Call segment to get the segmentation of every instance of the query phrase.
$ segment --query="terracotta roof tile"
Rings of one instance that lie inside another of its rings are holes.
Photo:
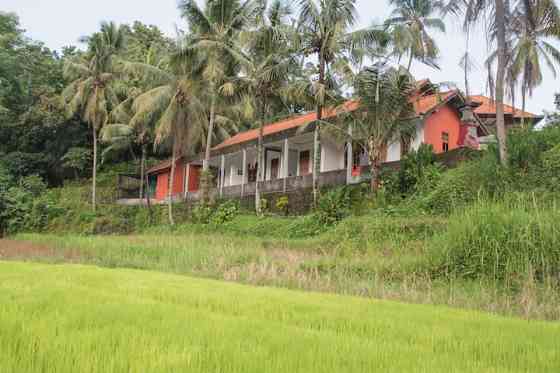
[[[474,102],[482,104],[473,110],[480,115],[496,115],[496,105],[494,101],[490,98],[480,95],[476,95],[469,98]],[[515,114],[513,115],[517,118],[521,118],[523,117],[530,118],[534,118],[538,116],[528,112],[523,112],[522,110],[518,109],[504,103],[504,114],[509,115]]]
[[[457,91],[449,91],[436,94],[421,96],[416,96],[411,99],[415,111],[417,115],[421,115],[425,114],[440,104],[445,102],[457,94]]]
[[[316,112],[311,112],[293,117],[274,123],[265,125],[263,129],[264,137],[281,132],[294,128],[301,127],[314,121],[317,120]],[[258,129],[252,129],[238,134],[230,138],[213,148],[213,150],[218,150],[230,146],[258,139],[259,131]],[[333,109],[323,109],[323,119],[330,118],[336,116],[337,112]],[[346,109],[352,111],[357,109],[358,105],[357,101],[349,101],[345,103]]]

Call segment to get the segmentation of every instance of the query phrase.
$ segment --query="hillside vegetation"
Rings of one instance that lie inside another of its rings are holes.
[[[88,207],[87,187],[77,184],[47,191],[29,201],[19,218],[12,220],[19,228],[17,239],[31,241],[46,248],[32,254],[13,252],[2,255],[9,258],[61,262],[68,261],[112,267],[139,268],[251,283],[425,303],[445,304],[531,318],[560,320],[559,301],[560,229],[557,223],[560,218],[556,194],[560,172],[558,147],[553,144],[560,140],[560,128],[554,127],[539,132],[522,132],[511,135],[512,162],[509,168],[501,168],[492,149],[454,169],[446,170],[432,162],[433,154],[425,148],[407,158],[399,172],[386,173],[382,190],[373,198],[361,186],[324,191],[317,209],[304,216],[282,216],[271,214],[259,218],[241,210],[235,201],[222,201],[213,206],[191,208],[179,203],[175,209],[178,224],[172,227],[167,224],[165,207],[121,207],[106,203],[94,214]],[[114,192],[111,173],[100,175],[100,191]],[[25,185],[10,189],[27,193]]]
[[[218,371],[237,372],[353,372],[361,371],[500,372],[554,372],[560,369],[558,325],[509,319],[441,307],[413,306],[388,302],[267,288],[258,288],[151,272],[100,269],[95,267],[62,265],[58,266],[0,262],[0,297],[11,301],[0,303],[0,345],[1,371],[112,372],[132,371],[153,372],[181,371],[198,372]]]

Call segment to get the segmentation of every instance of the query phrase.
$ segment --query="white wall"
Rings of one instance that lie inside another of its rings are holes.
[[[416,133],[414,138],[411,143],[411,150],[417,150],[424,141],[424,121],[420,119],[416,125]]]
[[[397,161],[401,159],[401,145],[400,140],[398,140],[389,145],[388,148],[387,153],[387,157],[386,161],[388,162]]]
[[[320,168],[321,172],[325,172],[343,169],[345,168],[344,162],[345,152],[344,145],[339,146],[329,141],[324,140],[321,144],[321,166]]]
[[[281,171],[282,173],[281,166],[281,158],[282,154],[281,153],[268,151],[267,156],[267,164],[266,171],[265,180],[270,180],[271,178],[271,164],[273,159],[279,159],[278,178],[282,177]]]

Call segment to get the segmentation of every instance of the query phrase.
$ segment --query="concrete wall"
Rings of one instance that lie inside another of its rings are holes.
[[[344,162],[345,158],[345,153],[344,144],[336,144],[332,142],[327,140],[323,140],[321,144],[321,166],[320,168],[321,172],[326,172],[343,169],[345,168]]]
[[[388,162],[397,161],[401,159],[401,145],[400,140],[394,142],[388,146],[387,154],[387,158],[386,161]]]

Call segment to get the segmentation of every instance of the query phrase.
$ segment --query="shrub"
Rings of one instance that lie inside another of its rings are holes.
[[[209,224],[213,211],[212,207],[210,205],[202,203],[200,203],[195,206],[192,210],[191,218],[194,223],[203,224]]]
[[[478,202],[473,206],[453,216],[445,233],[435,239],[431,246],[431,257],[437,270],[448,275],[473,278],[480,277],[489,277],[503,280],[533,272],[539,278],[558,275],[560,267],[560,227],[557,222],[560,218],[560,214],[557,209],[551,208],[544,209],[532,206],[521,200],[513,202]]]
[[[315,212],[317,217],[321,222],[323,224],[329,226],[334,224],[341,220],[349,214],[351,207],[351,195],[349,187],[340,187],[336,188],[330,189],[320,195]]]
[[[276,209],[277,209],[285,214],[283,215],[288,215],[289,211],[289,200],[288,196],[282,196],[278,198],[276,202]]]
[[[217,207],[215,211],[212,212],[210,220],[212,224],[219,225],[232,221],[239,213],[239,202],[232,200],[227,201],[222,203]]]

